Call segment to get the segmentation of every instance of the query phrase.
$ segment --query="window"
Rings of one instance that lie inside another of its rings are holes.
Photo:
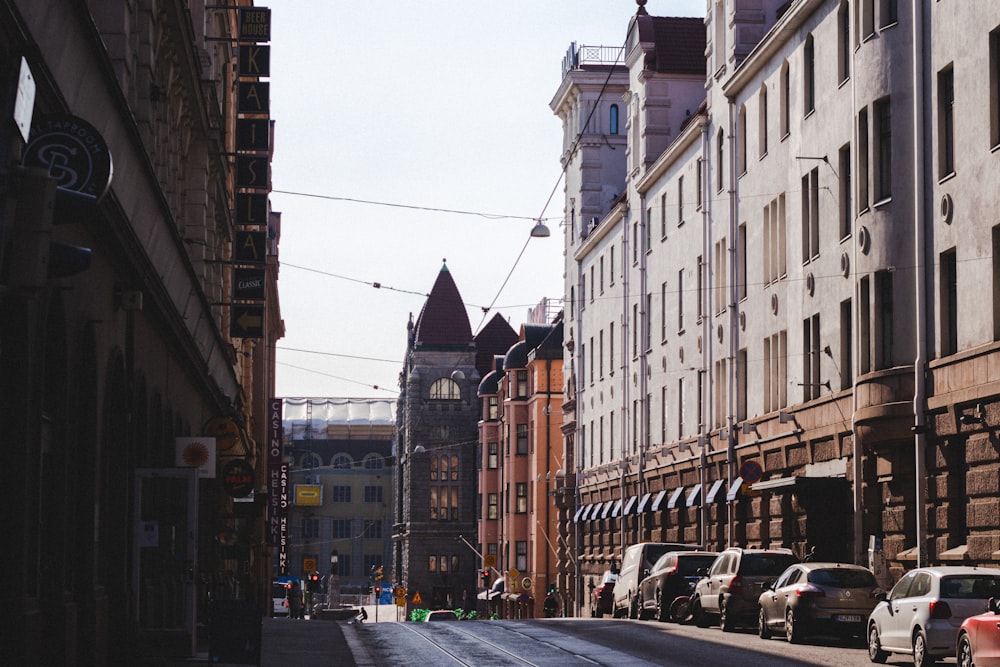
[[[337,570],[336,574],[339,576],[346,577],[352,576],[351,559],[351,555],[340,553],[337,564]]]
[[[867,38],[875,34],[875,0],[861,0],[861,23],[860,28],[862,37]]]
[[[686,434],[685,427],[685,382],[684,378],[678,378],[677,405],[677,435],[678,439],[683,439]]]
[[[608,254],[609,262],[609,284],[614,286],[615,282],[615,247],[612,245]]]
[[[992,31],[989,36],[989,108],[990,130],[990,145],[994,147],[1000,144],[1000,28]]]
[[[747,142],[746,134],[747,130],[746,105],[741,105],[738,112],[737,129],[737,174],[745,174],[747,170],[746,160]],[[719,188],[721,190],[721,182]]]
[[[811,318],[807,318],[803,323],[803,401],[809,401],[820,397],[820,390],[823,381],[820,376],[820,314],[814,314]]]
[[[851,161],[850,144],[845,144],[839,151],[839,172],[840,176],[839,183],[839,239],[845,239],[852,233],[853,213],[853,203],[852,168]]]
[[[351,526],[353,520],[349,519],[333,519],[331,522],[331,532],[332,538],[339,539],[349,539],[353,538]],[[339,558],[343,559],[343,554],[341,554]]]
[[[428,555],[428,572],[438,572],[438,557],[435,555]]]
[[[652,302],[652,293],[647,293],[646,299],[643,328],[644,334],[644,350],[651,350],[652,316],[651,310]]]
[[[661,241],[666,239],[667,235],[667,230],[666,221],[667,217],[666,213],[667,209],[667,199],[665,194],[660,195],[660,231]]]
[[[352,487],[344,485],[336,485],[332,487],[333,502],[351,503],[351,489]]]
[[[590,268],[590,283],[589,300],[591,303],[594,301],[595,291],[595,266],[592,265]]]
[[[956,252],[954,248],[940,254],[940,284],[941,332],[941,357],[955,354],[958,350],[957,337],[958,308],[957,297],[957,269]]]
[[[781,194],[764,207],[764,222],[763,226],[764,238],[764,250],[763,255],[765,284],[772,284],[786,275],[786,235],[785,212],[785,195]]]
[[[747,415],[747,390],[748,386],[747,377],[747,348],[741,348],[738,353],[736,374],[737,398],[737,421],[742,421],[746,419]]]
[[[1000,225],[992,227],[992,291],[993,297],[992,302],[993,336],[993,340],[1000,340]]]
[[[683,291],[684,287],[684,280],[683,282],[684,274],[683,269],[678,271],[677,307],[678,315],[678,332],[684,332],[684,295]]]
[[[839,82],[843,83],[850,77],[851,61],[852,56],[850,38],[850,10],[848,0],[844,0],[841,5],[838,11],[838,78]]]
[[[652,207],[647,208],[644,230],[644,244],[643,251],[649,253],[652,247],[651,236],[652,232],[651,231],[653,219]]]
[[[382,520],[365,520],[364,526],[363,537],[369,539],[382,539],[383,535],[383,524]]]
[[[638,337],[639,321],[638,304],[634,302],[632,312],[632,355],[635,359],[638,355]]]
[[[696,165],[696,209],[701,210],[703,203],[703,180],[704,166],[702,158],[698,158]]]
[[[874,169],[876,176],[875,190],[877,201],[882,201],[890,198],[892,186],[891,133],[891,110],[889,98],[885,98],[875,103],[875,121],[876,125],[874,129],[876,141],[874,156],[875,160]]]
[[[383,500],[383,487],[379,486],[364,486],[364,503],[381,503]]]
[[[338,454],[334,456],[331,464],[334,469],[351,469],[353,466],[353,459],[349,455],[343,454]]]
[[[780,82],[779,97],[779,132],[782,138],[788,136],[790,132],[790,75],[788,62],[784,62],[781,68],[779,78]]]
[[[499,416],[499,403],[498,396],[493,395],[488,397],[488,402],[487,417],[489,421],[497,421]]]
[[[880,7],[880,26],[882,29],[898,22],[898,17],[897,0],[881,0]]]
[[[315,538],[319,537],[319,521],[317,518],[305,517],[301,521],[301,533],[303,538]]]
[[[487,469],[498,469],[498,442],[488,442],[488,452]]]
[[[938,73],[937,81],[938,89],[938,155],[939,177],[942,178],[955,172],[954,140],[954,68],[950,66]]]
[[[714,311],[716,315],[724,313],[727,307],[727,296],[726,289],[728,285],[728,261],[727,263],[728,250],[726,242],[726,237],[723,237],[715,243],[715,269],[713,273],[713,277],[714,287],[713,291],[714,297]]]
[[[818,182],[819,168],[814,168],[802,177],[802,200],[801,204],[802,222],[802,258],[803,264],[819,256],[819,186]]]
[[[594,341],[593,337],[590,337],[589,342],[589,355],[588,364],[589,384],[593,385],[594,379]]]
[[[610,108],[609,117],[609,134],[614,135],[619,134],[619,108],[617,104],[613,104]]]
[[[528,570],[527,563],[527,554],[528,550],[527,545],[527,541],[516,541],[516,561],[515,568],[521,572],[525,572]]]
[[[516,502],[515,509],[515,513],[522,514],[527,513],[528,507],[527,483],[520,482],[515,484]]]
[[[449,378],[439,378],[433,382],[430,388],[430,400],[456,400],[461,397],[459,384]]]
[[[697,373],[697,394],[696,398],[697,416],[697,426],[698,432],[702,432],[706,424],[704,411],[706,406],[705,383],[705,371],[700,369]]]
[[[600,281],[599,288],[599,292],[602,296],[604,292],[605,280],[605,271],[604,256],[602,255],[599,260],[599,275]]]
[[[614,374],[614,353],[615,345],[614,326],[614,322],[609,323],[609,355],[608,353],[609,361],[609,374],[613,376]]]
[[[871,316],[870,293],[870,280],[869,276],[863,276],[859,282],[858,294],[859,302],[858,322],[859,332],[859,373],[865,374],[871,371]]]
[[[728,385],[727,378],[727,363],[726,359],[720,359],[715,362],[715,405],[713,422],[714,428],[719,428],[726,425],[726,418],[728,402],[728,398],[727,389]]]
[[[320,458],[316,453],[307,453],[301,457],[299,464],[302,469],[310,469],[318,467],[323,464]]]
[[[605,346],[604,335],[604,331],[602,328],[599,332],[599,351],[598,355],[599,363],[599,376],[602,380],[604,376],[604,350]]]
[[[714,56],[714,66],[717,73],[720,72],[725,65],[725,56],[726,46],[725,41],[726,31],[725,8],[724,0],[717,0],[713,19],[715,23],[715,32],[713,48]]]
[[[666,385],[661,387],[661,398],[660,402],[661,418],[661,433],[660,437],[661,443],[667,443],[667,437],[668,405],[668,393]]]
[[[639,244],[639,222],[634,220],[632,230],[632,237],[633,247],[632,260],[633,264],[638,264]]]
[[[435,481],[439,480],[439,457],[435,455],[430,458],[430,465],[429,476],[430,480]]]
[[[759,157],[762,158],[768,153],[768,128],[767,97],[767,86],[762,84],[758,97],[758,147]]]
[[[368,455],[363,459],[364,468],[370,470],[376,470],[384,468],[384,462],[382,457],[377,455],[371,454],[373,455]]]
[[[609,414],[609,460],[615,460],[615,414],[613,410]]]
[[[839,365],[840,381],[839,385],[841,390],[850,388],[853,384],[853,360],[852,356],[853,346],[852,303],[849,298],[841,303],[840,312],[840,360]]]
[[[523,398],[528,396],[528,374],[527,370],[519,370],[516,372],[517,384],[517,397]]]
[[[498,517],[498,493],[489,493],[487,499],[488,504],[487,511],[487,518],[491,520],[496,520]]]
[[[813,35],[808,35],[805,40],[803,54],[804,67],[803,78],[803,97],[804,115],[807,116],[815,110],[815,49]]]
[[[875,311],[876,315],[875,332],[876,340],[880,343],[877,349],[876,368],[881,369],[889,368],[894,365],[893,351],[894,323],[893,273],[889,271],[878,271],[875,275]]]
[[[363,556],[364,572],[371,573],[380,566],[382,565],[382,556],[377,554],[367,554]]]
[[[604,436],[605,432],[604,427],[604,418],[602,415],[599,422],[599,460],[604,461],[608,459],[605,459],[604,442]]]
[[[528,426],[526,423],[516,424],[516,434],[517,438],[516,449],[516,454],[523,455],[528,453]]]
[[[738,244],[737,251],[738,255],[737,264],[737,276],[738,298],[741,300],[747,297],[747,227],[745,222],[739,225],[738,232]]]
[[[716,170],[717,176],[717,191],[722,192],[724,185],[724,133],[723,129],[720,129],[717,134],[716,149],[716,154],[717,166]]]
[[[765,412],[771,412],[787,406],[787,333],[783,330],[764,339],[763,352],[764,368],[763,381],[764,379],[763,395]]]
[[[661,340],[665,342],[667,339],[667,283],[663,282],[661,285],[661,293],[660,298],[661,306]]]

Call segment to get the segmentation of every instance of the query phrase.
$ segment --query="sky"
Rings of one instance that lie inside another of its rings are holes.
[[[277,342],[276,396],[283,397],[395,398],[405,350],[408,319],[417,316],[445,261],[467,307],[473,334],[499,311],[517,331],[530,309],[544,298],[563,298],[563,183],[561,179],[562,123],[548,107],[562,80],[561,63],[571,43],[622,47],[636,0],[284,0],[258,3],[272,8],[270,100],[275,129],[270,206],[282,214],[278,289],[286,336]],[[648,0],[646,10],[654,16],[704,16],[705,0]],[[542,218],[553,232],[549,238],[529,238],[535,220]]]

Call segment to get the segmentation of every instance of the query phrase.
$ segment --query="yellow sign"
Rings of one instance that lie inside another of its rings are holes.
[[[297,484],[295,487],[295,506],[322,506],[322,486],[318,485],[313,485]]]
[[[314,557],[304,557],[302,561],[303,566],[303,570],[307,575],[317,570],[317,559]]]
[[[403,607],[407,606],[406,605],[406,601],[405,596],[400,596],[396,598],[395,602],[396,606]]]
[[[518,570],[511,568],[513,569],[509,570],[509,575],[512,579],[516,579],[519,575],[520,574]]]
[[[484,567],[491,568],[496,566],[496,554],[487,554],[483,556]]]
[[[419,591],[418,591],[414,593],[412,600],[413,604],[422,604],[422,599],[420,595]]]
[[[400,586],[395,589],[395,595],[400,598],[405,598],[406,594],[406,590],[405,587]]]

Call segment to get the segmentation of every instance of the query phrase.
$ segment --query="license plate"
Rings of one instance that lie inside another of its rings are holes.
[[[862,621],[862,617],[859,615],[839,615],[835,616],[835,620],[839,622],[852,623],[859,623]]]

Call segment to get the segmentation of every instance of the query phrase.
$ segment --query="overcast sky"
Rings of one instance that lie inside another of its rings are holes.
[[[486,318],[499,311],[517,331],[529,309],[545,297],[562,298],[563,278],[561,123],[548,107],[561,81],[561,62],[571,43],[621,47],[636,0],[350,0],[264,0],[257,4],[272,7],[271,117],[276,123],[272,178],[271,208],[282,213],[279,289],[286,336],[278,341],[277,396],[392,398],[397,393],[409,315],[417,316],[445,260],[467,306],[474,334],[484,324],[484,308],[493,305]],[[648,0],[647,11],[656,16],[704,16],[705,0]],[[528,241],[534,218],[545,217],[553,236]]]

